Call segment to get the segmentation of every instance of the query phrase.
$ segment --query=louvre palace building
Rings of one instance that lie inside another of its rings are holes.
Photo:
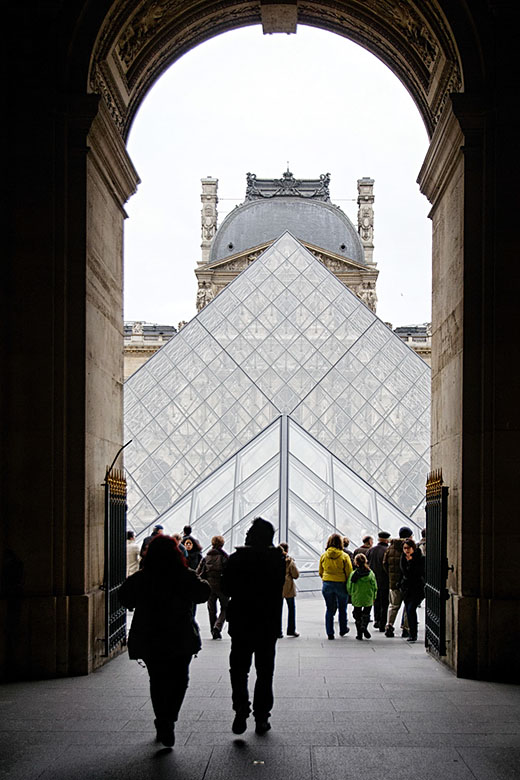
[[[158,521],[172,534],[188,523],[205,546],[214,534],[223,534],[229,548],[242,543],[247,526],[259,514],[274,523],[279,541],[287,540],[304,576],[301,587],[315,588],[316,565],[328,536],[336,530],[359,544],[363,534],[386,530],[395,535],[401,525],[412,525],[418,536],[424,524],[424,493],[429,464],[430,414],[430,367],[376,316],[378,270],[374,261],[373,179],[358,180],[358,227],[329,199],[329,175],[298,181],[288,169],[280,179],[261,179],[247,173],[246,197],[217,227],[217,179],[202,179],[202,257],[195,270],[198,279],[197,314],[125,382],[126,467],[128,482],[128,524],[138,533],[146,533]]]
[[[374,260],[374,181],[368,177],[358,180],[358,232],[344,213],[330,202],[329,188],[330,174],[322,174],[318,180],[298,180],[287,170],[280,179],[260,180],[253,174],[248,173],[245,201],[231,213],[217,233],[218,180],[212,177],[202,179],[201,237],[201,258],[195,270],[198,281],[196,307],[198,312],[268,247],[273,235],[289,230],[299,237],[304,246],[375,312],[377,303],[376,286],[378,271]],[[125,381],[186,323],[181,322],[176,326],[136,321],[124,323],[124,375]],[[394,332],[430,365],[431,359],[431,322],[417,325],[395,327]],[[274,197],[274,203],[267,204]]]

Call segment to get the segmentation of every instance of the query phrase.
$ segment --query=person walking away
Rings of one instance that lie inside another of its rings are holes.
[[[222,592],[222,576],[229,557],[223,548],[225,541],[223,536],[217,535],[212,537],[210,549],[200,563],[197,569],[197,574],[209,583],[211,590],[210,596],[207,603],[210,628],[214,640],[221,639],[223,626],[226,619],[226,611],[229,598]],[[220,610],[217,617],[217,604],[219,604]]]
[[[403,550],[400,561],[401,578],[400,583],[400,588],[404,602],[408,619],[409,633],[408,642],[416,642],[418,630],[417,612],[417,608],[424,598],[424,588],[425,584],[424,573],[424,557],[421,551],[412,539],[407,539],[403,545]]]
[[[354,557],[354,553],[349,549],[350,541],[349,537],[344,536],[343,539],[343,550],[348,554],[351,559],[352,565],[353,563]]]
[[[126,575],[128,577],[135,573],[139,570],[140,554],[140,548],[136,541],[134,531],[127,531],[126,562],[127,560]]]
[[[354,569],[347,582],[347,589],[350,596],[353,607],[353,614],[357,631],[356,640],[370,639],[371,635],[368,630],[368,625],[370,618],[370,611],[375,599],[377,595],[377,583],[375,575],[368,565],[366,556],[362,553],[358,553],[355,557],[354,562]]]
[[[153,527],[152,534],[144,538],[140,549],[141,565],[142,566],[144,562],[144,558],[147,552],[148,547],[150,543],[155,537],[163,534],[163,525],[158,524]]]
[[[378,543],[370,549],[367,555],[367,561],[376,578],[377,584],[377,594],[374,604],[374,622],[373,627],[381,632],[385,632],[389,598],[389,581],[388,574],[383,567],[383,559],[389,545],[390,533],[381,530],[378,535]]]
[[[325,625],[328,640],[334,640],[334,617],[337,610],[338,616],[340,636],[345,636],[349,631],[347,623],[347,596],[346,583],[352,570],[352,563],[348,554],[343,551],[343,540],[339,534],[335,533],[328,538],[325,551],[320,558],[319,565],[319,575],[322,579],[322,594],[326,604]]]
[[[232,726],[233,733],[240,734],[245,732],[251,708],[248,689],[248,678],[253,656],[255,661],[256,677],[253,700],[253,713],[256,723],[256,733],[263,736],[271,727],[269,721],[274,700],[273,685],[276,645],[280,629],[282,602],[282,591],[285,580],[285,560],[281,549],[272,545],[274,530],[273,525],[259,516],[253,522],[246,535],[245,544],[230,555],[222,577],[222,591],[230,597],[227,610],[228,630],[231,637],[230,674],[232,693],[232,704],[235,716]]]
[[[286,570],[282,595],[287,605],[288,615],[287,630],[286,632],[287,636],[298,637],[300,633],[296,632],[295,615],[295,607],[296,587],[294,582],[299,576],[299,571],[293,559],[288,553],[289,548],[287,542],[281,542],[279,546],[284,553]],[[279,638],[283,638],[283,632],[280,624],[280,633]]]
[[[202,648],[198,628],[193,618],[193,604],[205,602],[210,595],[210,586],[187,567],[186,561],[178,549],[176,541],[165,535],[157,535],[150,543],[141,569],[126,580],[119,590],[119,599],[123,606],[135,611],[128,639],[128,653],[131,660],[143,659],[149,673],[151,701],[154,710],[157,740],[169,748],[175,744],[175,725],[189,683],[189,668],[192,658]]]
[[[399,585],[401,577],[400,560],[404,541],[413,536],[413,531],[408,527],[404,526],[399,529],[399,538],[390,539],[390,544],[383,558],[383,567],[387,573],[389,578],[389,604],[385,632],[385,636],[389,638],[394,637],[394,624],[403,600]],[[402,627],[402,638],[409,636],[407,616],[405,612]]]
[[[362,545],[354,550],[353,556],[355,557],[359,553],[363,554],[368,555],[369,550],[373,547],[373,537],[367,534],[362,537]]]

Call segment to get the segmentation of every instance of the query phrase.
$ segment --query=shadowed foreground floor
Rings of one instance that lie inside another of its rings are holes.
[[[89,677],[0,685],[0,777],[12,780],[120,780],[175,778],[186,780],[258,780],[330,780],[334,778],[417,780],[489,780],[512,780],[520,777],[520,690],[518,686],[458,679],[425,653],[421,640],[414,646],[399,638],[388,639],[375,630],[371,641],[356,642],[353,629],[345,638],[327,641],[324,630],[324,605],[321,595],[300,595],[296,601],[298,637],[278,641],[272,731],[262,737],[256,736],[251,718],[247,732],[239,739],[231,733],[232,716],[228,675],[229,636],[220,641],[211,641],[205,606],[197,608],[204,645],[199,657],[192,662],[190,685],[176,730],[176,745],[172,750],[157,746],[146,671],[123,654]]]

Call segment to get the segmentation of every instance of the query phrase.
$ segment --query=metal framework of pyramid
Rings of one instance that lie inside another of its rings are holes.
[[[401,524],[423,525],[425,481],[429,466],[430,368],[288,232],[284,234],[125,383],[125,437],[132,440],[125,457],[128,483],[129,524],[139,533],[158,520],[172,533],[189,522],[204,545],[216,533],[225,535],[228,545],[243,542],[243,528],[258,514],[270,520],[277,527],[279,539],[288,539],[301,567],[314,566],[328,535],[336,529],[357,541],[363,533],[383,528],[394,534]]]

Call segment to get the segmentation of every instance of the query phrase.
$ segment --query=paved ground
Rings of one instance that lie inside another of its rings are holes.
[[[278,644],[272,731],[263,737],[256,736],[252,724],[242,738],[235,737],[230,730],[232,719],[227,667],[229,639],[210,640],[205,607],[198,607],[204,644],[201,654],[192,662],[190,686],[176,731],[177,741],[173,751],[156,745],[146,672],[124,654],[91,676],[0,686],[0,777],[12,780],[99,780],[175,778],[182,780],[276,780],[389,779],[404,780],[471,780],[510,780],[520,778],[520,687],[458,679],[428,656],[419,642],[413,646],[398,638],[391,640],[376,632],[372,641],[357,642],[352,634],[332,642],[325,638],[323,625],[324,605],[320,595],[297,598],[297,625],[301,637],[281,640]]]

